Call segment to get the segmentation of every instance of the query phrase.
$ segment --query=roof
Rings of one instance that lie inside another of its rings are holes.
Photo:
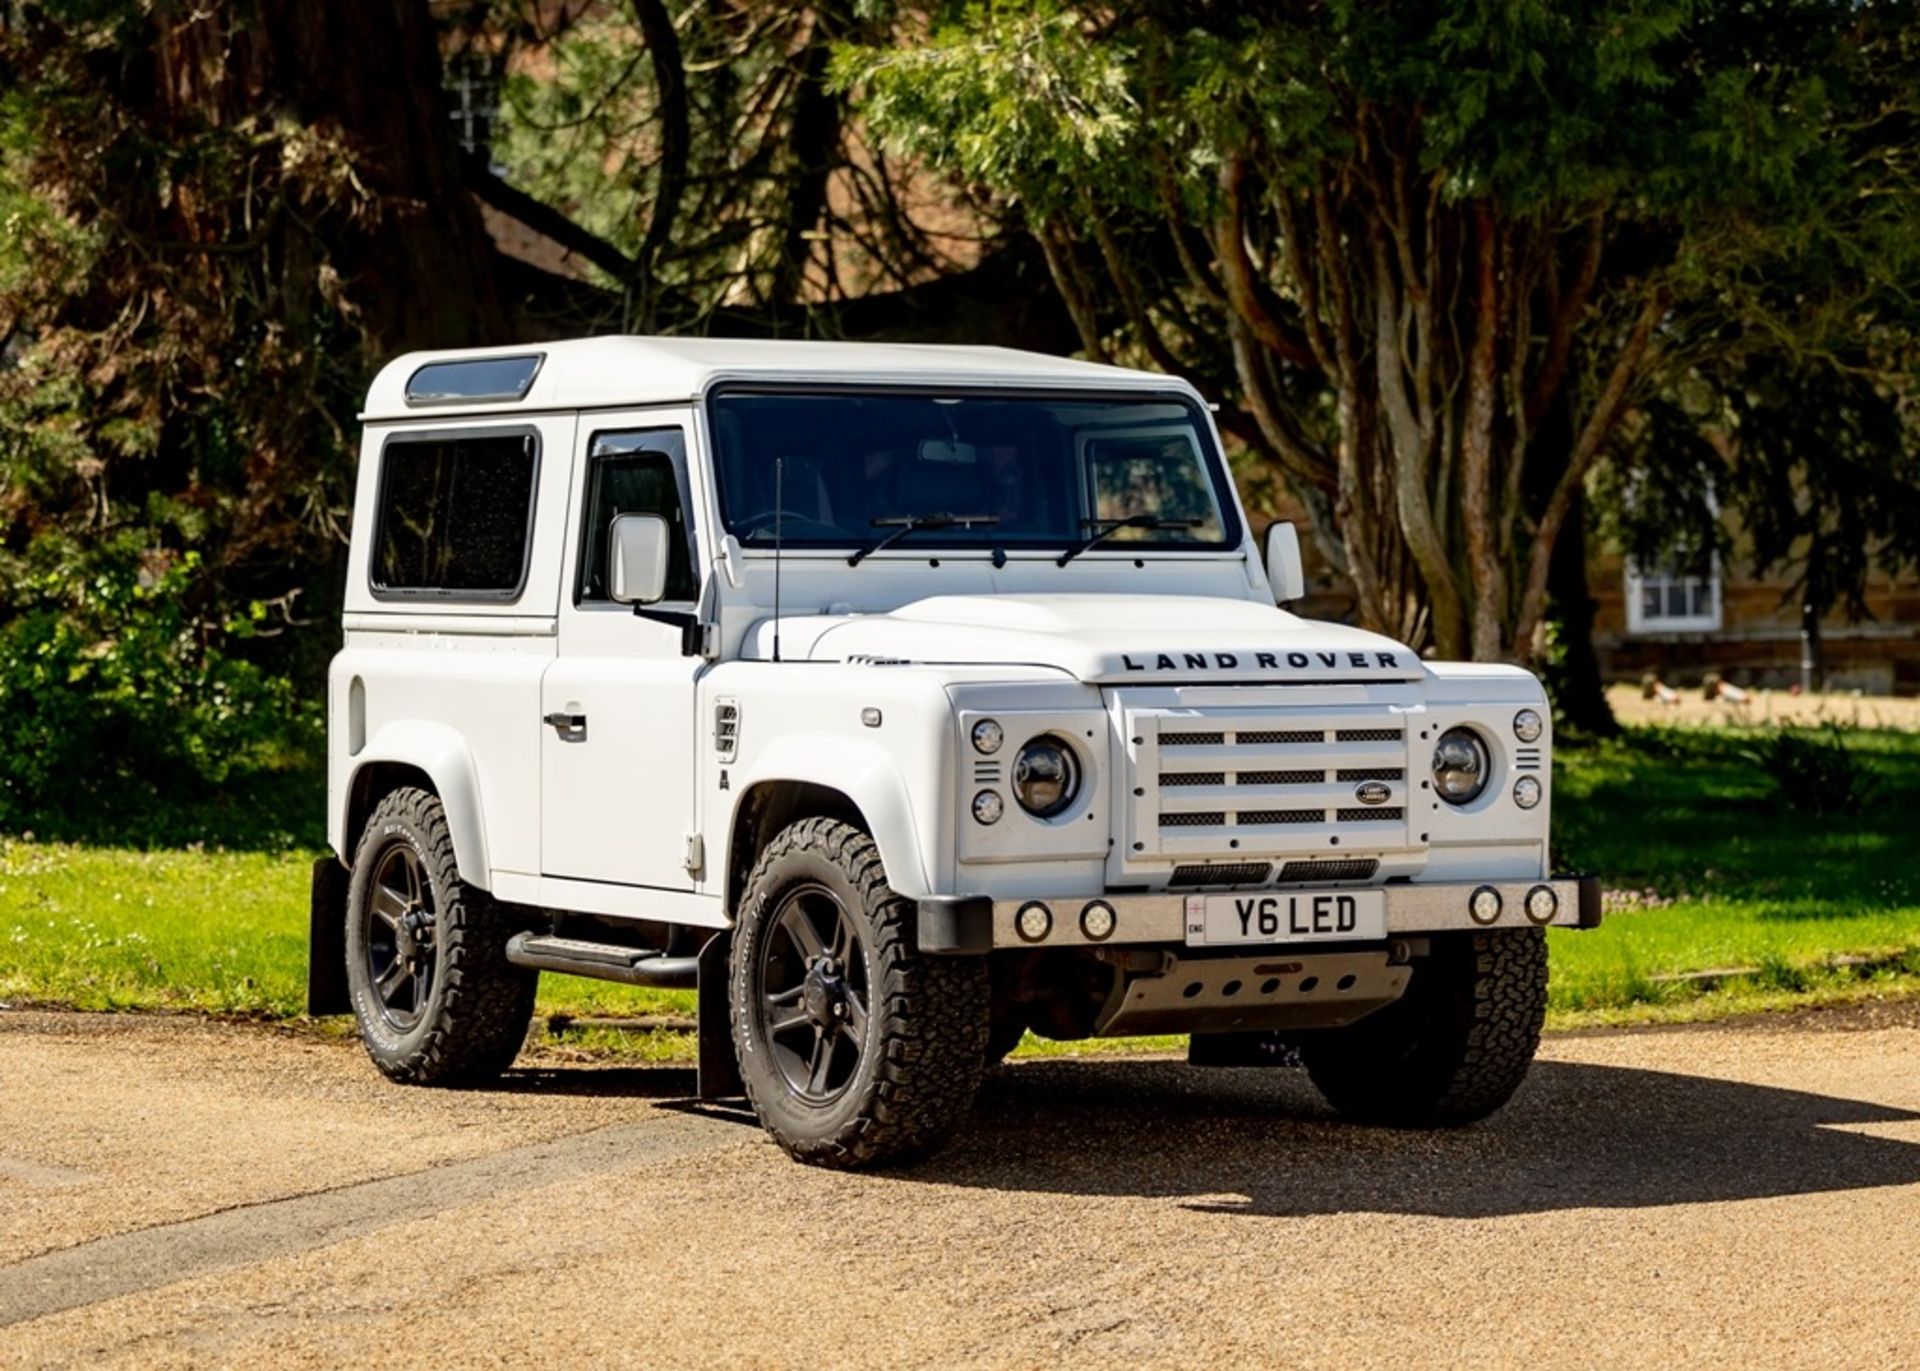
[[[634,405],[693,400],[718,381],[738,379],[915,384],[1070,386],[1144,386],[1192,391],[1186,383],[1163,375],[1006,348],[943,345],[623,336],[604,336],[517,346],[409,353],[385,365],[370,387],[362,419],[389,419]],[[537,355],[543,358],[523,398],[480,402],[469,400],[407,403],[407,380],[428,363]]]

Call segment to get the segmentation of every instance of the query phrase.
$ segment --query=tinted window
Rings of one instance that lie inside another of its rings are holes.
[[[433,593],[481,598],[512,598],[524,581],[537,462],[535,439],[530,433],[509,433],[391,440],[385,448],[372,579],[376,591]]]
[[[578,602],[604,602],[610,599],[607,582],[611,523],[621,513],[655,514],[666,520],[675,535],[669,545],[665,601],[692,601],[697,595],[697,579],[693,570],[690,536],[680,482],[685,444],[678,429],[595,435],[586,495],[580,580],[577,596]]]
[[[919,531],[909,545],[1062,546],[1079,542],[1106,521],[1149,515],[1180,523],[1182,527],[1125,529],[1116,540],[1171,548],[1231,546],[1239,537],[1226,482],[1203,415],[1189,401],[1151,396],[1048,396],[882,393],[788,393],[728,391],[710,401],[726,527],[750,547],[773,541],[778,463],[783,535],[789,546],[863,545],[907,516],[977,516],[972,525]]]

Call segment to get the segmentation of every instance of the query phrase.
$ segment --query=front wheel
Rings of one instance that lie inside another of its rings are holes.
[[[877,849],[869,835],[841,821],[811,818],[786,827],[762,852],[747,885],[732,948],[730,1008],[735,1045],[747,1097],[767,1132],[796,1160],[838,1168],[863,1167],[930,1151],[966,1115],[984,1072],[990,992],[983,958],[923,956],[916,947],[914,905],[889,888]]]
[[[1331,1106],[1354,1121],[1404,1127],[1451,1127],[1476,1122],[1502,1107],[1520,1085],[1537,1049],[1547,998],[1547,949],[1542,929],[1435,935],[1430,955],[1416,963],[1403,999],[1347,1027],[1301,1033],[1295,1041],[1311,1078]]]

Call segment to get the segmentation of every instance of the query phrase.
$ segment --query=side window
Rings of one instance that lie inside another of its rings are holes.
[[[510,600],[517,596],[525,580],[538,462],[537,438],[525,430],[397,436],[384,449],[370,580],[376,594]]]
[[[684,441],[678,429],[596,434],[591,445],[584,506],[580,567],[576,603],[609,602],[607,585],[609,533],[613,518],[628,513],[655,514],[666,520],[674,534],[669,549],[666,601],[693,601],[699,588],[692,564],[691,537],[683,495]]]

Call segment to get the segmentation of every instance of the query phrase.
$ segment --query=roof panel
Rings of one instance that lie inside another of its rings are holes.
[[[545,359],[522,401],[440,404],[434,413],[509,413],[540,409],[600,407],[684,401],[701,395],[711,383],[724,379],[851,381],[940,384],[1143,385],[1189,389],[1184,383],[1162,375],[1004,348],[913,344],[608,336],[528,345],[412,353],[393,360],[380,371],[369,390],[363,419],[419,417],[422,410],[405,402],[407,379],[429,364],[544,353]]]

